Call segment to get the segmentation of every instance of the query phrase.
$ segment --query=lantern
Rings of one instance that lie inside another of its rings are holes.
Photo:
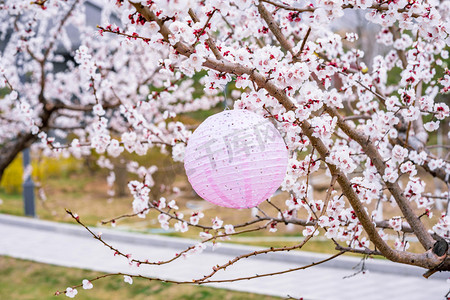
[[[288,153],[285,143],[277,130],[271,122],[252,112],[245,110],[226,110],[222,112],[209,117],[198,127],[189,139],[186,149],[184,163],[188,179],[194,189],[203,199],[220,206],[235,208],[247,208],[254,207],[272,195],[281,184],[285,176],[288,160]]]

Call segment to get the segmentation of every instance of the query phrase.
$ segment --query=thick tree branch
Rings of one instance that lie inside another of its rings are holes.
[[[424,253],[418,254],[394,250],[388,246],[384,240],[379,235],[370,217],[369,217],[357,195],[353,189],[349,180],[335,165],[327,164],[332,176],[336,176],[338,182],[364,228],[370,239],[385,257],[393,261],[408,264],[420,266],[426,268],[432,268],[440,264],[442,260],[429,251]],[[264,76],[254,70],[235,63],[211,58],[207,58],[203,66],[217,71],[237,75],[247,74],[252,81],[260,88],[264,88],[272,97],[276,98],[281,105],[288,111],[290,110],[295,111],[296,107],[284,91],[272,83]],[[299,123],[304,134],[306,134],[324,161],[329,154],[328,149],[321,140],[313,136],[314,128],[306,121]],[[166,39],[170,33],[167,27],[146,7],[140,4],[131,2],[138,12],[142,14],[148,21],[156,21],[160,26],[160,32]],[[426,235],[422,233],[423,224],[417,219],[421,226],[418,230],[421,236],[421,240],[427,246],[432,246],[433,241],[430,235],[425,231]],[[192,50],[182,43],[179,42],[173,46],[182,55],[189,56]],[[412,227],[418,222],[413,222]],[[341,119],[341,123],[346,123]],[[408,206],[406,209],[412,210]],[[400,190],[394,191],[394,193]],[[396,196],[400,196],[401,193]]]
[[[406,68],[408,64],[406,56],[404,51],[399,49],[396,50],[396,51],[402,64],[403,69],[407,69]],[[389,26],[389,31],[392,33],[394,41],[398,39],[399,37],[398,27],[397,29],[396,26],[391,26],[390,28]]]
[[[265,21],[269,28],[283,48],[290,52],[294,60],[296,56],[297,55],[293,52],[291,43],[286,39],[282,33],[279,25],[274,19],[271,14],[265,7],[262,1],[258,5],[258,10],[261,16]]]
[[[409,204],[409,200],[405,197],[398,183],[384,182],[395,199],[400,209],[419,240],[426,250],[430,249],[435,242],[423,224],[413,211]],[[381,156],[369,138],[362,133],[358,132],[347,124],[343,117],[338,113],[336,109],[326,106],[325,109],[327,113],[334,117],[337,117],[338,125],[347,135],[358,143],[363,149],[365,154],[369,157],[376,168],[379,174],[384,174],[386,167],[384,162]]]

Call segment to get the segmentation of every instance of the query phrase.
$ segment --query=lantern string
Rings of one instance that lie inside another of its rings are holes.
[[[224,96],[223,107],[224,105],[224,110],[230,110],[229,106],[228,105],[228,100],[227,95],[229,83],[228,81],[225,86],[223,92]]]

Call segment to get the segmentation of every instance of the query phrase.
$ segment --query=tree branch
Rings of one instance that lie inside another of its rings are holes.
[[[302,12],[313,12],[318,8],[316,7],[308,7],[300,8],[294,7],[269,0],[260,0],[261,2],[265,2],[277,7],[287,10],[291,11]],[[374,9],[378,11],[385,11],[389,10],[389,7],[385,5],[381,4],[377,4],[369,7],[368,9]],[[347,9],[356,8],[356,7],[350,4],[346,4],[342,5],[342,9]],[[403,8],[397,10],[399,13],[408,12],[408,9]],[[412,16],[416,18],[420,16],[416,14],[412,14]]]
[[[212,38],[210,37],[208,33],[207,32],[208,37],[206,41],[211,50],[217,59],[219,60],[223,58],[222,54],[221,54]],[[197,41],[204,32],[214,14],[217,10],[218,9],[214,9],[210,14],[204,26],[200,32],[198,34],[196,41]],[[190,7],[188,12],[192,19],[196,23],[200,21],[194,12]]]
[[[418,254],[393,250],[386,243],[379,235],[371,219],[366,212],[357,195],[351,186],[351,183],[344,173],[335,166],[327,163],[327,165],[332,175],[337,177],[338,182],[354,210],[363,227],[366,231],[370,239],[385,257],[393,261],[402,263],[415,265],[427,268],[432,268],[440,264],[442,260],[432,253],[428,252]],[[252,69],[243,66],[239,64],[226,61],[224,59],[218,60],[211,58],[207,58],[203,66],[217,71],[237,75],[247,74],[249,77],[258,87],[263,88],[273,97],[277,99],[280,104],[284,106],[287,111],[291,110],[295,111],[296,107],[285,92],[272,83],[264,76]],[[329,154],[329,152],[323,141],[313,136],[314,130],[307,120],[298,124],[317,150],[324,162]],[[170,32],[164,24],[146,7],[140,4],[131,2],[134,7],[149,21],[156,21],[160,26],[160,32],[166,39]],[[179,42],[173,46],[182,55],[189,56],[192,49]],[[426,232],[425,236],[422,235],[422,230],[419,230],[422,240],[427,245],[432,243],[432,237]],[[420,220],[416,220],[421,224],[421,228],[424,228]],[[416,222],[409,225],[414,226]],[[341,122],[345,123],[341,117]]]
[[[280,29],[280,28],[279,24],[275,21],[270,12],[265,8],[264,4],[260,1],[257,7],[259,12],[261,16],[265,21],[269,28],[276,38],[282,47],[288,51],[292,56],[292,57],[294,61],[296,56],[292,49],[292,46],[290,42],[285,38]]]
[[[398,183],[384,182],[395,199],[400,209],[422,245],[427,250],[433,246],[434,240],[428,232],[423,224],[413,211],[409,204],[409,202],[404,195]],[[346,123],[343,117],[339,114],[335,108],[325,106],[325,111],[334,117],[337,117],[337,124],[346,134],[358,143],[369,157],[376,168],[379,174],[384,174],[386,167],[381,156],[369,138],[365,136],[361,133],[357,132]]]

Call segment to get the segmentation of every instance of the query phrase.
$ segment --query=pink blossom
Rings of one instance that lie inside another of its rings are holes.
[[[160,214],[159,216],[158,214],[158,220],[160,224],[162,229],[168,230],[169,226],[169,222],[167,222],[171,219],[170,218],[168,215],[164,214]]]
[[[436,224],[436,225],[433,226],[433,231],[437,233],[439,235],[445,238],[449,238],[450,236],[450,216],[448,215],[442,215],[441,217]]]
[[[408,154],[408,150],[405,148],[404,148],[399,145],[395,145],[392,150],[392,159],[398,162],[402,162],[404,159]]]
[[[166,208],[166,199],[163,197],[161,197],[158,202],[158,209],[162,210],[162,209]]]
[[[397,181],[398,177],[398,173],[396,169],[390,168],[386,168],[383,177],[382,177],[384,181],[392,183],[395,183]]]
[[[107,148],[107,153],[113,157],[117,157],[123,152],[124,148],[125,147],[120,146],[120,144],[118,140],[114,139],[112,139],[109,144]]]
[[[318,223],[320,227],[325,228],[323,227],[328,227],[330,223],[329,221],[329,217],[327,216],[321,216]]]
[[[403,109],[401,110],[402,116],[406,119],[404,120],[408,122],[410,121],[414,121],[418,119],[420,115],[420,110],[416,107],[409,107],[407,109]]]
[[[319,231],[314,229],[316,228],[313,226],[306,226],[304,230],[302,231],[302,235],[306,237],[306,236],[314,234],[313,235],[313,236],[317,236],[319,233]]]
[[[431,121],[429,122],[424,124],[424,128],[428,131],[431,132],[437,130],[439,127],[439,123],[441,122],[437,121]]]
[[[94,114],[98,115],[99,116],[103,116],[105,114],[105,110],[103,108],[101,104],[97,104],[93,106],[93,110]]]
[[[70,287],[67,287],[65,295],[70,298],[74,298],[77,294],[78,292],[77,290]]]
[[[86,279],[85,278],[82,282],[83,286],[83,289],[91,289],[93,288],[93,284],[91,283],[92,282]]]
[[[407,241],[401,240],[398,238],[396,238],[394,245],[395,249],[399,251],[405,251],[410,247],[410,243]]]
[[[223,223],[223,221],[217,217],[215,217],[212,221],[212,228],[216,230],[221,228]]]
[[[203,231],[199,233],[199,236],[204,240],[205,240],[209,239],[213,237],[212,234]]]
[[[199,243],[197,244],[196,244],[193,250],[193,252],[198,254],[203,252],[206,248],[206,247],[205,243]]]
[[[389,222],[390,227],[391,227],[396,231],[401,231],[402,225],[402,221],[401,217],[397,216],[390,219]]]
[[[436,115],[435,115],[437,119],[442,120],[445,118],[449,117],[450,113],[450,110],[447,104],[443,103],[436,103],[434,106],[434,110],[436,113]]]
[[[179,208],[176,204],[175,200],[172,200],[166,205],[170,208],[176,210],[180,209]]]
[[[224,225],[225,233],[227,234],[231,234],[235,233],[234,226],[230,224],[226,224],[228,225]]]
[[[417,173],[417,171],[414,164],[410,161],[408,161],[400,165],[400,171],[403,173],[409,173],[411,177],[412,176],[415,176]]]
[[[378,233],[382,239],[386,241],[388,240],[388,236],[384,231],[383,229],[379,229],[378,232]]]
[[[188,231],[189,228],[187,222],[182,222],[180,221],[176,223],[175,222],[174,227],[175,231],[178,231],[183,233]]]
[[[193,225],[197,225],[200,219],[204,217],[204,214],[201,212],[196,212],[192,213],[192,214],[190,218],[190,223]]]

